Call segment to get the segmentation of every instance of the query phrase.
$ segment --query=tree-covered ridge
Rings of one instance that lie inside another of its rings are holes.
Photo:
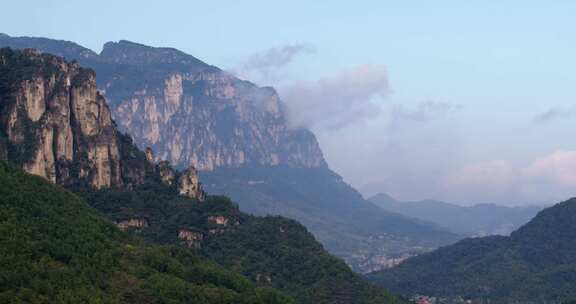
[[[0,162],[0,303],[7,303],[294,303],[289,298],[270,288],[258,288],[245,278],[198,257],[184,249],[172,246],[159,246],[143,245],[122,232],[92,209],[77,196],[38,177],[29,175]]]
[[[512,233],[510,237],[492,237],[468,239],[424,255],[409,259],[399,266],[389,270],[370,274],[369,278],[374,282],[388,287],[393,291],[408,295],[421,294],[450,297],[460,296],[471,299],[489,301],[493,303],[559,303],[576,298],[576,290],[574,286],[576,279],[576,202],[574,198],[542,211],[529,223]]]
[[[386,292],[367,283],[358,275],[352,272],[344,262],[328,254],[324,249],[302,225],[295,221],[280,217],[255,217],[240,212],[237,206],[226,197],[210,196],[203,202],[178,195],[173,187],[152,180],[131,191],[116,189],[95,190],[90,188],[78,187],[74,189],[94,207],[116,222],[133,218],[147,221],[146,227],[136,227],[128,229],[134,234],[150,242],[157,243],[187,245],[184,241],[178,238],[180,230],[187,229],[203,236],[197,247],[190,249],[205,257],[214,261],[228,269],[241,273],[263,287],[272,287],[284,291],[300,303],[392,303],[398,301]],[[223,225],[210,220],[216,217],[226,218],[227,224]]]

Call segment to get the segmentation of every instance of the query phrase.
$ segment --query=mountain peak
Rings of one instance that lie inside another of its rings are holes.
[[[93,60],[97,58],[98,54],[87,48],[81,46],[76,43],[71,41],[50,39],[41,37],[28,37],[24,36],[20,37],[12,37],[4,33],[0,33],[0,45],[4,46],[8,46],[15,49],[20,49],[33,48],[44,53],[48,53],[62,57],[63,57],[69,60],[78,60],[89,59]]]
[[[169,65],[176,64],[184,66],[187,68],[215,68],[192,56],[174,48],[162,47],[154,47],[126,40],[121,40],[117,42],[110,41],[104,44],[103,50],[100,54],[103,60],[116,63],[135,65],[167,64]]]

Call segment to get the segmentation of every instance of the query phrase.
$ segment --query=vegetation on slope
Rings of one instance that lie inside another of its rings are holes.
[[[174,246],[157,246],[143,245],[133,240],[101,216],[75,195],[38,177],[31,176],[0,162],[0,303],[293,303],[289,298],[269,288],[258,288],[246,278],[199,258],[188,251]]]
[[[576,290],[573,285],[576,279],[576,199],[572,199],[542,211],[529,223],[512,233],[510,237],[492,237],[468,239],[427,254],[410,259],[396,268],[371,274],[369,278],[374,282],[384,285],[394,291],[408,295],[419,294],[454,297],[459,296],[471,299],[488,300],[492,303],[557,303],[576,298]]]
[[[174,187],[151,181],[132,191],[126,191],[118,189],[95,190],[77,186],[76,191],[88,200],[91,205],[114,220],[134,218],[147,219],[148,227],[131,230],[134,234],[150,242],[169,244],[184,244],[178,238],[178,230],[187,229],[200,233],[204,236],[199,249],[191,249],[207,258],[211,259],[231,270],[239,272],[257,282],[259,286],[278,288],[293,297],[299,303],[392,303],[396,300],[380,289],[365,282],[362,277],[352,272],[344,262],[329,255],[307,230],[297,222],[280,217],[258,217],[250,216],[239,211],[237,206],[225,197],[211,196],[204,202],[177,195]],[[228,220],[227,226],[218,225],[207,219],[214,216],[222,216]]]
[[[386,211],[363,199],[359,193],[343,181],[340,176],[326,168],[300,168],[285,166],[266,167],[260,166],[253,166],[236,169],[219,169],[209,172],[203,172],[202,177],[208,192],[226,195],[239,202],[242,210],[256,214],[276,214],[295,219],[303,224],[325,245],[329,252],[345,259],[356,271],[363,272],[370,269],[364,265],[367,258],[373,256],[395,257],[407,253],[422,253],[459,240],[459,236],[444,230],[434,225]]]

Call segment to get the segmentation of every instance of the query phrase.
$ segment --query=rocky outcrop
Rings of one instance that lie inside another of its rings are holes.
[[[208,222],[218,225],[224,226],[224,227],[228,226],[228,225],[230,221],[227,217],[219,215],[220,216],[212,216],[208,217]]]
[[[44,177],[53,182],[64,183],[78,179],[84,180],[96,188],[119,186],[123,184],[118,135],[109,110],[104,99],[97,90],[95,76],[92,70],[81,68],[77,63],[68,63],[58,57],[42,54],[32,50],[18,51],[3,49],[0,52],[0,72],[3,76],[3,85],[5,89],[0,92],[1,128],[7,139],[8,157],[30,173]]]
[[[148,227],[148,222],[146,219],[132,218],[130,219],[117,221],[115,222],[116,226],[122,230],[135,229],[140,229]]]
[[[221,234],[226,232],[229,231],[231,226],[236,226],[240,225],[240,223],[237,219],[231,218],[221,215],[217,215],[213,216],[209,216],[207,219],[209,226],[213,228],[208,229],[209,234]]]
[[[198,199],[200,201],[205,201],[206,195],[198,179],[198,173],[196,169],[192,166],[186,170],[182,172],[179,178],[178,183],[178,190],[180,194],[189,197]]]
[[[9,49],[0,49],[0,74],[2,78],[0,96],[0,156],[6,154],[5,158],[16,163],[28,172],[44,177],[53,182],[62,184],[86,182],[97,189],[111,187],[131,187],[144,183],[147,176],[157,176],[167,185],[173,185],[178,176],[177,187],[180,194],[203,201],[207,197],[198,179],[198,172],[193,166],[181,173],[174,170],[166,160],[156,165],[156,159],[151,148],[147,148],[145,152],[138,150],[133,143],[131,138],[118,132],[105,100],[97,90],[95,76],[92,70],[82,68],[76,63],[69,63],[61,58],[31,50],[21,51],[13,51]],[[30,69],[22,69],[23,65]]]
[[[199,249],[201,248],[201,244],[204,238],[204,235],[200,232],[193,231],[188,229],[179,229],[178,234],[178,239],[179,239],[189,248]]]

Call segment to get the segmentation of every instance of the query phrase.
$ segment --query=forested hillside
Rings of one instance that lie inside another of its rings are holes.
[[[38,177],[30,175],[0,161],[0,303],[231,303],[294,303],[290,298],[270,288],[259,288],[249,280],[176,246],[165,246],[147,245],[133,239],[91,208],[77,196]]]
[[[510,237],[494,236],[490,237],[466,239],[455,244],[441,248],[433,252],[409,259],[397,267],[389,270],[370,274],[369,279],[376,283],[386,286],[396,292],[408,295],[421,294],[448,297],[460,297],[493,303],[558,303],[576,298],[576,290],[573,283],[576,282],[576,209],[576,199],[573,198],[542,211],[530,222],[512,233]]]

